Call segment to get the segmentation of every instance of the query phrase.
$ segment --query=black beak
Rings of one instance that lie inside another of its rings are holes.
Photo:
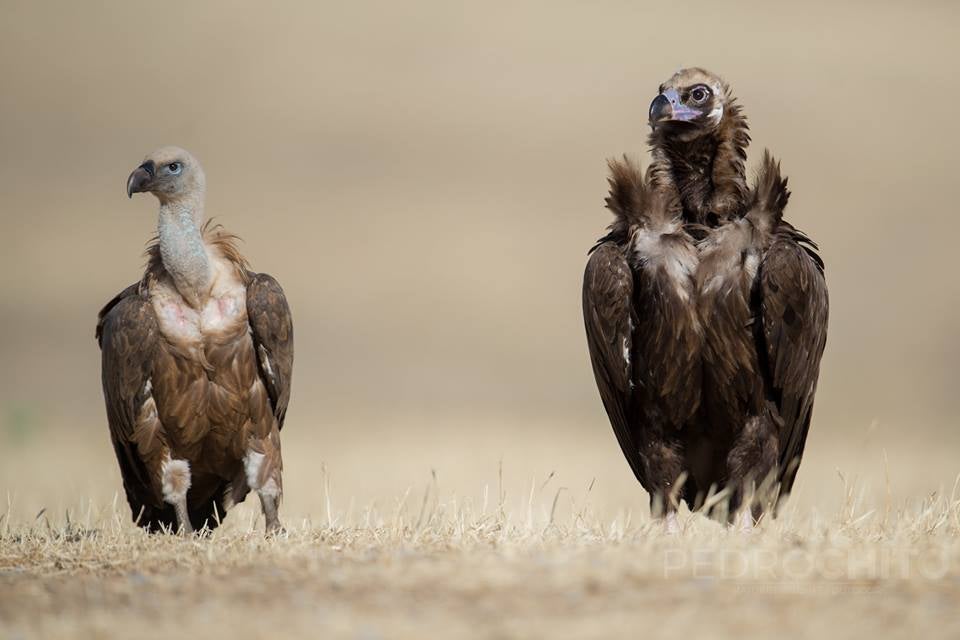
[[[671,119],[673,111],[669,100],[665,95],[660,94],[651,103],[649,111],[649,122],[652,126],[661,121]]]
[[[153,161],[146,161],[131,173],[127,182],[127,190],[128,198],[132,198],[132,194],[147,191],[155,174],[155,166]]]

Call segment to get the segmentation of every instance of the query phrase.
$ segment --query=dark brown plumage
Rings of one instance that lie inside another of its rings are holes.
[[[663,499],[669,526],[677,498],[699,508],[710,489],[729,489],[733,509],[739,507],[747,490],[770,477],[784,496],[792,487],[809,427],[821,356],[825,345],[828,303],[822,262],[812,241],[781,218],[790,195],[777,163],[765,152],[753,187],[747,187],[744,168],[749,139],[745,118],[724,81],[700,69],[686,69],[665,82],[651,107],[653,161],[645,176],[629,161],[611,163],[609,207],[615,217],[608,234],[593,248],[585,272],[583,302],[587,338],[597,384],[614,431],[632,470],[655,502]],[[761,515],[765,504],[753,503],[753,517]]]
[[[271,276],[250,272],[231,235],[208,223],[201,227],[204,180],[199,164],[183,150],[174,148],[157,151],[130,177],[131,191],[150,190],[162,200],[158,240],[148,248],[149,262],[143,278],[117,295],[100,312],[96,333],[102,352],[102,379],[111,436],[134,521],[154,531],[216,527],[228,509],[253,489],[259,493],[269,530],[279,527],[277,510],[282,492],[280,434],[289,400],[293,355],[291,315],[281,287]],[[177,174],[162,175],[171,164],[177,167]]]

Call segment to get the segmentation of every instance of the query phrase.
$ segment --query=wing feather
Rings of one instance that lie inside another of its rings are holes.
[[[780,494],[784,495],[790,492],[802,456],[811,418],[821,358],[825,347],[828,321],[828,294],[821,261],[810,239],[783,222],[773,242],[763,258],[758,275],[758,289],[760,300],[761,357],[770,397],[777,407],[782,423],[780,427]]]
[[[639,448],[630,430],[629,415],[633,392],[632,371],[635,363],[630,362],[634,352],[632,334],[636,319],[633,303],[633,273],[621,249],[614,242],[606,242],[597,246],[591,255],[585,270],[583,289],[583,309],[588,345],[595,377],[603,403],[620,446],[635,476],[645,486]]]
[[[247,290],[247,310],[261,377],[265,383],[278,424],[282,429],[289,400],[293,361],[293,330],[291,313],[284,293],[278,282],[268,274],[252,274]]]
[[[139,294],[137,285],[132,285],[109,302],[100,313],[96,334],[102,350],[102,383],[111,438],[119,464],[124,488],[133,516],[141,525],[156,529],[161,525],[177,526],[172,508],[163,502],[151,477],[147,461],[157,464],[165,445],[155,432],[159,426],[154,417],[144,415],[144,409],[152,399],[149,382],[152,376],[159,336],[159,330],[151,304]]]

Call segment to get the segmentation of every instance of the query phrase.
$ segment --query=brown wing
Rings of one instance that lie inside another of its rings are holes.
[[[289,400],[293,361],[293,330],[291,313],[283,291],[278,282],[272,277],[266,274],[251,274],[251,279],[247,289],[247,309],[261,377],[266,385],[279,426],[282,428]]]
[[[786,223],[782,223],[760,266],[757,291],[760,305],[761,335],[761,363],[765,371],[769,396],[776,405],[782,422],[780,429],[780,492],[783,496],[790,492],[799,465],[810,423],[821,358],[825,347],[828,318],[828,297],[822,262],[812,241]]]
[[[102,337],[104,321],[114,307],[115,307],[124,299],[131,296],[138,295],[140,282],[138,282],[128,286],[112,299],[99,311],[97,325],[95,331],[95,337],[102,348]]]
[[[632,301],[634,285],[632,272],[622,250],[614,242],[605,242],[595,248],[586,266],[583,287],[583,309],[588,345],[595,377],[603,403],[620,446],[637,479],[646,487],[639,448],[630,430],[629,413],[633,391],[631,356],[633,352],[632,327],[637,325]]]
[[[119,464],[124,488],[135,521],[154,530],[165,525],[175,530],[176,520],[172,507],[164,503],[151,476],[151,467],[158,467],[164,446],[153,406],[150,382],[157,349],[159,333],[155,316],[149,301],[138,293],[138,285],[131,285],[108,303],[100,313],[96,333],[102,352],[102,383],[111,438]]]

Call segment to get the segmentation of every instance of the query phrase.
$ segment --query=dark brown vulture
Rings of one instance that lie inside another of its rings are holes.
[[[674,532],[678,498],[699,509],[711,490],[728,489],[730,514],[737,510],[758,485],[769,479],[779,498],[790,492],[806,440],[827,329],[828,301],[822,263],[815,244],[781,217],[790,194],[776,162],[765,152],[752,188],[745,177],[746,148],[750,141],[745,118],[724,80],[699,68],[680,71],[662,85],[650,109],[652,163],[645,175],[630,161],[611,162],[610,193],[606,203],[615,216],[608,233],[592,248],[584,276],[583,307],[589,350],[599,392],[620,445],[637,479],[651,495],[651,506],[663,504],[667,529]],[[766,505],[757,499],[744,512],[743,526],[761,515]]]
[[[150,154],[128,177],[126,193],[150,192],[159,199],[158,236],[148,249],[149,263],[141,280],[120,292],[100,312],[96,333],[102,352],[102,382],[111,437],[134,520],[147,529],[190,532],[205,525],[214,529],[232,505],[241,501],[251,489],[259,494],[268,533],[279,529],[278,508],[282,493],[280,434],[289,400],[293,355],[293,337],[290,311],[280,285],[269,275],[252,273],[235,245],[236,237],[204,221],[205,176],[197,160],[183,149],[167,147]]]

